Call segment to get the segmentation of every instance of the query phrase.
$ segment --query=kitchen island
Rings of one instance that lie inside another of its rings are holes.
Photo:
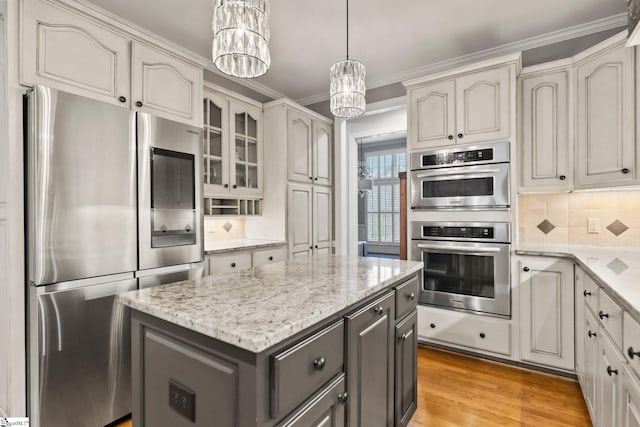
[[[382,426],[407,425],[416,407],[416,304],[422,263],[384,259],[332,256],[318,256],[271,264],[261,267],[122,294],[119,300],[132,309],[133,411],[134,426],[310,426],[321,425]]]

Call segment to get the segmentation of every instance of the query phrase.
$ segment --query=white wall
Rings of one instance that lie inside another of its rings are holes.
[[[336,234],[337,252],[342,254],[357,255],[358,229],[357,154],[357,138],[402,131],[407,131],[407,118],[406,101],[403,97],[367,106],[368,112],[365,116],[347,121],[341,120],[336,120],[336,150],[336,193],[335,197],[336,205]]]
[[[6,92],[5,87],[6,83],[5,74],[6,63],[5,48],[5,3],[1,1],[0,6],[0,255],[0,349],[0,396],[0,414],[5,413],[8,406],[8,368],[9,364],[8,357],[9,352],[4,349],[9,340],[9,329],[10,323],[8,305],[9,298],[7,288],[7,240],[6,225],[7,173],[7,151],[6,143],[7,139],[6,130]]]

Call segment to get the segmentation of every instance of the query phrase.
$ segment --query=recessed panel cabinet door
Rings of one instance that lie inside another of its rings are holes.
[[[41,2],[30,1],[24,3],[24,14],[22,22],[21,81],[26,84],[39,84],[114,104],[130,105],[130,66],[129,41],[124,37],[110,31],[75,14],[68,13]]]
[[[288,231],[289,253],[291,257],[310,255],[313,251],[312,232],[312,200],[313,196],[312,185],[296,184],[289,184],[288,191]]]
[[[395,372],[395,427],[401,427],[408,426],[411,419],[417,408],[417,311],[415,310],[396,325]]]
[[[596,379],[597,383],[597,409],[598,425],[603,426],[620,426],[621,410],[620,385],[623,372],[624,361],[623,357],[604,333],[599,337],[598,344],[598,358]]]
[[[312,153],[313,149],[312,132],[312,122],[310,118],[303,114],[293,109],[288,109],[288,139],[288,174],[289,180],[311,183],[313,182]]]
[[[596,412],[597,404],[596,399],[597,395],[596,390],[597,367],[598,361],[598,352],[599,348],[598,343],[599,327],[594,317],[589,308],[585,304],[584,313],[584,325],[582,331],[582,335],[579,339],[584,340],[584,376],[585,380],[583,386],[584,397],[592,419],[596,420]]]
[[[314,120],[313,123],[313,171],[314,183],[329,186],[332,184],[332,166],[331,162],[332,158],[332,150],[331,125],[319,122]]]
[[[511,102],[510,73],[511,67],[501,67],[456,78],[456,135],[458,144],[507,138],[510,134]]]
[[[528,259],[523,259],[521,263],[520,298],[521,322],[521,356],[522,360],[568,370],[574,370],[574,317],[573,264],[564,262]]]
[[[143,44],[132,42],[132,104],[141,111],[169,119],[178,121],[202,128],[202,70],[169,56]]]
[[[621,414],[620,427],[640,427],[640,386],[633,372],[629,370],[625,366],[621,380]]]
[[[313,188],[313,241],[315,250],[330,249],[332,241],[332,192],[330,188],[315,186]]]
[[[522,150],[520,158],[520,189],[524,191],[570,191],[573,184],[573,175],[571,167],[572,152],[570,150],[569,132],[571,124],[569,110],[569,82],[570,74],[569,70],[564,70],[528,77],[521,77],[521,101],[520,118],[522,137]]]
[[[595,186],[620,185],[632,183],[638,179],[636,167],[635,120],[635,96],[634,48],[620,47],[579,64],[577,68],[577,95],[576,188],[586,188]]]
[[[410,94],[411,134],[410,145],[414,148],[441,147],[455,143],[455,80],[448,80],[412,90]]]

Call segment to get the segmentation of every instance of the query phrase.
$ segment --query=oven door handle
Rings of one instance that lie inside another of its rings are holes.
[[[493,168],[491,169],[477,169],[472,171],[466,172],[458,170],[454,171],[443,171],[421,172],[415,174],[416,178],[442,177],[461,176],[483,176],[487,174],[495,174],[500,172],[500,169]]]
[[[435,244],[417,244],[417,248],[422,249],[429,249],[436,250],[442,252],[452,253],[456,252],[471,253],[481,254],[494,253],[500,252],[502,248],[494,247],[476,247],[454,246],[443,246]]]

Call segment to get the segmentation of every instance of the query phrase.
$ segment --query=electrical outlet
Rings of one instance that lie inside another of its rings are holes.
[[[593,234],[598,234],[600,229],[600,219],[598,218],[588,218],[588,233]]]

